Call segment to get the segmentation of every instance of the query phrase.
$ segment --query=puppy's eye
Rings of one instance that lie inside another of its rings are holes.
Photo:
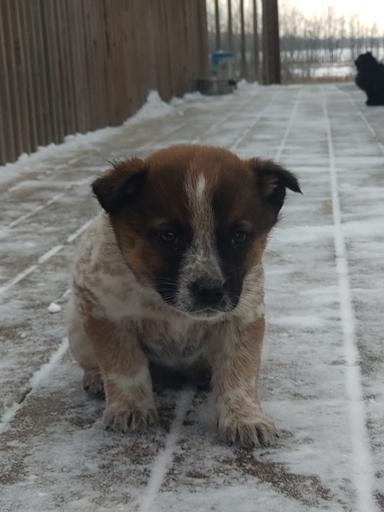
[[[249,237],[249,233],[246,232],[241,230],[236,230],[233,234],[232,236],[232,240],[231,241],[234,246],[243,244],[247,241]]]
[[[169,246],[176,245],[179,239],[177,234],[176,232],[171,230],[166,230],[168,231],[162,231],[157,234],[157,235],[161,242]]]

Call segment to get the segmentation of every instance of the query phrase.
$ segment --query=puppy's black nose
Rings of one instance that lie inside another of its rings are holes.
[[[192,283],[190,287],[191,292],[193,296],[195,302],[197,306],[202,307],[216,307],[220,305],[223,301],[225,292],[223,283],[221,281],[213,280],[199,279]]]

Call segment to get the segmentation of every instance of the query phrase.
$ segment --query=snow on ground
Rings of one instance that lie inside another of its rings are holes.
[[[337,511],[384,512],[384,352],[383,348],[384,266],[384,137],[383,108],[366,109],[362,94],[351,85],[308,86],[242,87],[233,95],[207,99],[196,95],[162,106],[153,94],[144,113],[120,127],[77,138],[1,169],[9,175],[3,180],[0,237],[0,509],[5,512],[78,511],[177,512],[200,511],[276,512]],[[305,195],[288,197],[281,222],[272,234],[265,261],[268,329],[265,345],[262,384],[265,412],[274,419],[281,433],[276,447],[248,452],[218,443],[211,394],[192,389],[159,391],[156,396],[161,426],[144,435],[121,435],[104,431],[101,421],[103,401],[87,397],[81,389],[81,373],[68,353],[64,324],[64,307],[68,297],[69,270],[77,241],[97,208],[88,186],[111,159],[143,154],[172,143],[201,141],[230,148],[242,155],[276,158],[298,174]]]
[[[64,160],[54,169],[60,171],[61,168],[71,161],[65,163],[65,157],[69,157],[74,151],[95,149],[97,152],[97,144],[101,141],[105,142],[111,138],[116,138],[125,134],[124,128],[129,128],[136,126],[144,121],[157,119],[173,114],[183,115],[183,109],[175,110],[176,105],[182,105],[197,101],[202,101],[202,96],[198,93],[188,93],[182,98],[174,98],[170,104],[166,103],[162,101],[157,91],[150,91],[147,98],[146,102],[138,112],[127,120],[121,127],[108,127],[83,134],[68,135],[62,144],[53,144],[43,147],[39,147],[37,151],[32,155],[22,154],[18,159],[16,163],[11,163],[0,167],[0,191],[6,183],[14,181],[22,177],[26,180],[26,175],[30,174],[55,164],[57,159],[62,156]]]
[[[306,64],[300,67],[293,67],[290,71],[293,75],[301,77],[321,78],[326,77],[342,78],[351,77],[356,73],[356,68],[351,65],[309,65]]]

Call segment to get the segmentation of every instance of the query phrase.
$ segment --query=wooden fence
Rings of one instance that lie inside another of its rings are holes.
[[[157,89],[164,100],[191,90],[191,80],[207,75],[208,53],[205,0],[0,0],[0,163],[14,161],[23,152],[32,153],[38,146],[61,142],[66,134],[88,131],[109,125],[118,125],[135,112],[143,103],[150,89]]]

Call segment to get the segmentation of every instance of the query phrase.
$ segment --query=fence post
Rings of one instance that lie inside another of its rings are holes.
[[[175,94],[180,95],[196,87],[196,79],[209,75],[208,42],[206,0],[142,0],[138,1],[118,0],[0,0],[0,165],[16,160],[21,153],[35,151],[38,146],[54,142],[60,143],[66,134],[92,130],[106,126],[119,124],[141,107],[150,89],[158,89],[165,100]],[[216,0],[218,50],[221,46],[219,0]],[[150,33],[143,41],[143,33]]]
[[[246,50],[245,32],[244,9],[244,0],[240,0],[240,12],[241,34],[241,77],[245,79],[246,77],[247,79],[247,73]]]
[[[219,51],[221,48],[221,42],[220,21],[220,17],[219,0],[215,0],[215,27],[216,35],[215,33],[216,41],[216,51]]]
[[[262,0],[263,12],[263,83],[267,85],[270,84],[281,84],[280,56],[279,31],[278,18],[278,7],[277,0]]]
[[[259,39],[258,28],[258,19],[257,4],[257,0],[252,0],[253,8],[253,35],[254,67],[254,75],[255,81],[258,81],[259,75],[259,42],[258,37]]]
[[[228,47],[228,51],[233,52],[233,35],[232,14],[232,4],[231,0],[227,0],[227,6],[228,20],[227,27],[228,39],[227,43]]]

